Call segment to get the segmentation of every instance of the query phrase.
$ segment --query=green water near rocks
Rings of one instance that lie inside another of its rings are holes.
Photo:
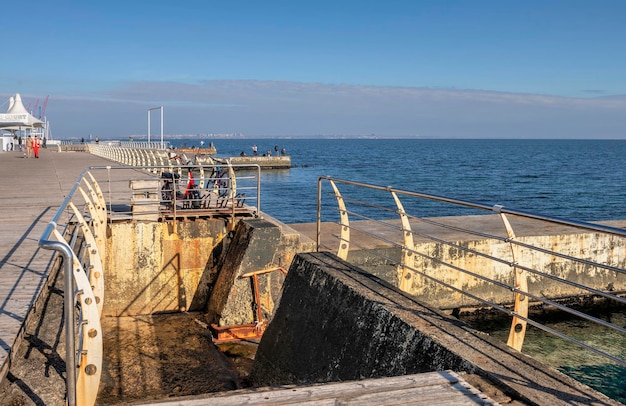
[[[591,387],[617,401],[626,404],[626,367],[576,344],[548,333],[536,327],[528,325],[522,352]],[[576,318],[560,311],[550,310],[531,314],[531,319],[546,325],[558,331],[619,358],[626,359],[626,334]],[[487,332],[493,337],[503,342],[507,342],[511,319],[489,314],[471,315],[461,316],[461,319],[479,330]],[[599,307],[587,311],[599,318],[626,329],[626,307],[618,308]]]

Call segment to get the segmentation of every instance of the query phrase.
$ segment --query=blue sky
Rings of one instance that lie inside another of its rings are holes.
[[[0,103],[5,103],[10,94],[20,93],[27,106],[50,95],[46,113],[54,136],[59,138],[98,135],[102,137],[146,134],[147,108],[164,105],[166,134],[209,133],[242,133],[248,136],[376,135],[389,136],[500,138],[626,138],[626,1],[394,1],[194,1],[110,1],[103,2],[39,1],[3,4],[3,17],[4,56],[0,69]]]

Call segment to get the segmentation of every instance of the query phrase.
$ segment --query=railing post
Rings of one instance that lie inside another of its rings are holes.
[[[403,240],[402,254],[403,256],[401,265],[399,269],[399,288],[404,291],[408,291],[410,287],[411,273],[409,273],[409,267],[407,267],[412,258],[412,254],[415,247],[413,241],[413,234],[408,216],[407,216],[402,204],[395,192],[390,190],[390,192],[397,206],[402,226]]]
[[[350,233],[349,220],[347,211],[344,200],[335,184],[332,180],[328,180],[334,190],[339,210],[340,218],[340,241],[337,254],[338,257],[344,260],[347,260],[350,244]]]
[[[505,214],[501,212],[502,206],[497,205],[493,208],[499,215],[507,232],[508,240],[510,246],[512,259],[511,263],[514,279],[514,315],[512,319],[512,323],[507,342],[507,345],[521,352],[525,336],[527,325],[528,312],[529,306],[528,299],[522,292],[528,292],[527,274],[524,268],[517,267],[516,258],[521,257],[520,249],[517,244],[512,243],[516,236],[512,227]]]

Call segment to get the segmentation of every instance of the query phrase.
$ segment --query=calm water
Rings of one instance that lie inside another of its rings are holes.
[[[626,404],[626,386],[624,380],[626,368],[556,336],[551,335],[533,326],[528,326],[522,352],[544,363],[553,367],[575,379],[592,387],[619,402]],[[595,324],[587,323],[566,313],[554,310],[538,314],[533,314],[531,319],[545,324],[552,328],[578,340],[584,341],[613,355],[624,359],[626,355],[626,338],[619,332]],[[500,317],[492,315],[463,317],[461,319],[481,331],[487,332],[493,337],[503,342],[507,341],[511,322],[509,318]],[[600,306],[589,310],[593,316],[626,328],[626,310],[623,306],[607,307]]]
[[[262,210],[286,223],[310,222],[315,221],[317,177],[323,175],[465,200],[489,205],[500,204],[512,209],[524,210],[545,215],[585,221],[626,219],[626,197],[626,140],[515,140],[345,139],[251,139],[213,140],[220,156],[239,155],[242,150],[251,155],[253,145],[257,145],[260,154],[277,146],[286,148],[294,166],[291,170],[269,171],[262,173]],[[200,139],[194,140],[172,140],[172,146],[199,145]],[[462,214],[456,213],[423,213],[425,215]]]

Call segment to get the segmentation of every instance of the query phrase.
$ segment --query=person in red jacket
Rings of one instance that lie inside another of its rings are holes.
[[[41,146],[41,139],[37,136],[36,135],[33,141],[33,146],[34,156],[35,158],[39,158],[39,150]]]

